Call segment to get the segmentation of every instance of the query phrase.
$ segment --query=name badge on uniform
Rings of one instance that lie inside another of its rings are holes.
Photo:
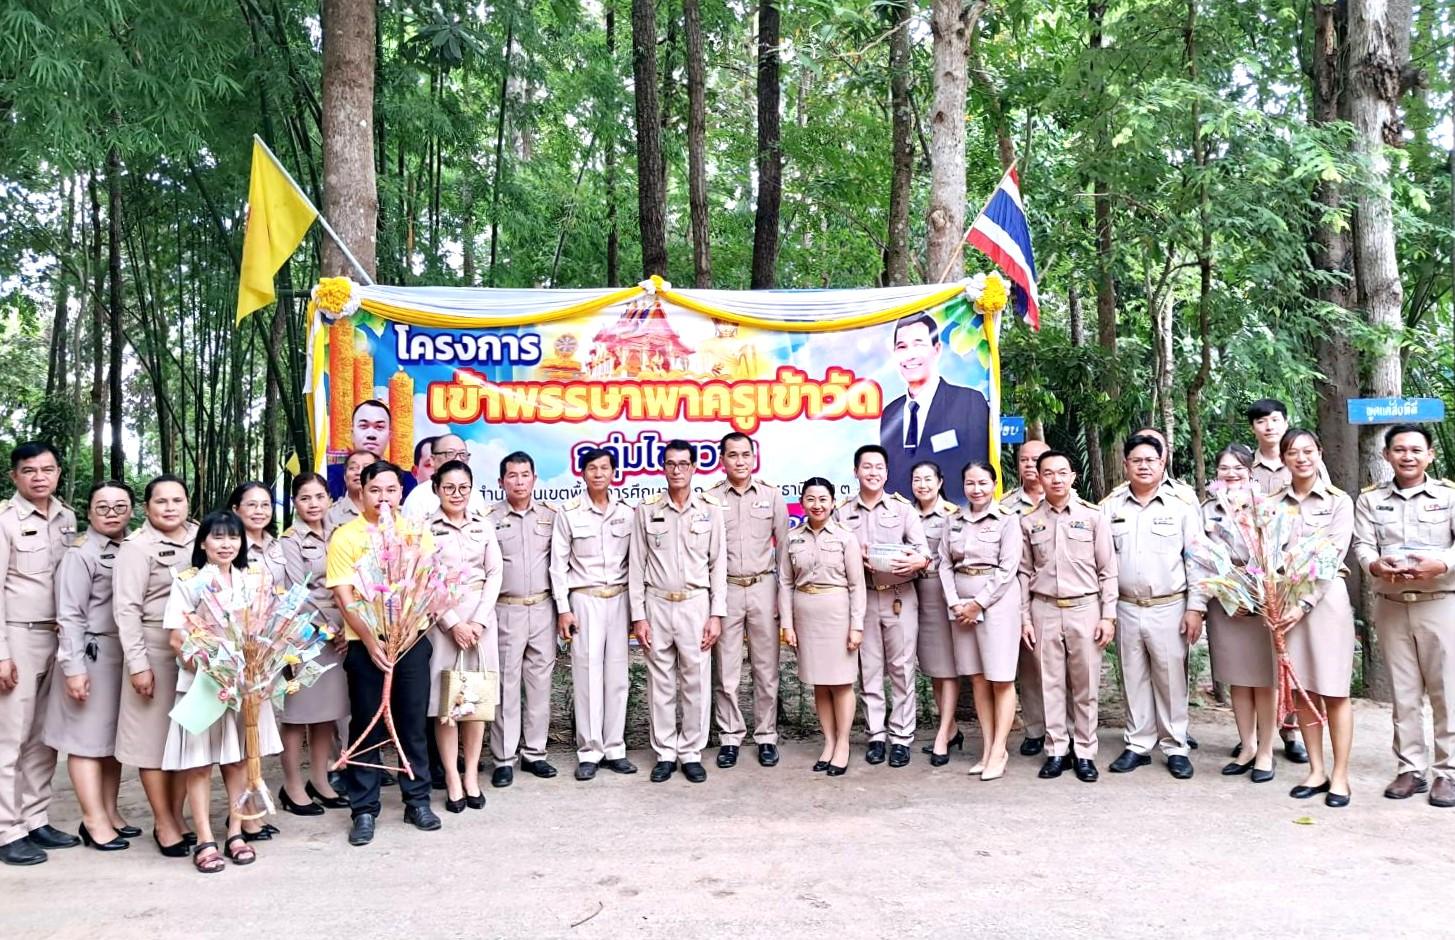
[[[21,536],[33,536],[38,534],[39,530],[37,529],[26,529],[21,532]]]
[[[1176,521],[1174,517],[1168,516],[1158,516],[1152,518],[1152,524],[1157,525],[1166,525],[1175,524]]]
[[[936,453],[958,447],[958,438],[957,433],[954,429],[950,429],[931,436],[930,441],[932,451]]]
[[[1030,530],[1032,534],[1040,533],[1045,530],[1046,526],[1042,523],[1037,522],[1031,524]]]
[[[1074,529],[1085,530],[1090,528],[1090,524],[1086,521],[1082,520],[1072,521],[1068,523],[1068,527]]]
[[[176,549],[169,549],[158,552],[157,557],[160,558],[168,558],[173,557],[176,553]]]
[[[1374,507],[1376,511],[1389,512],[1394,511],[1395,507],[1391,504],[1378,504]]]
[[[753,508],[771,508],[772,504],[771,500],[765,500],[752,503]]]
[[[1127,521],[1125,517],[1121,515],[1114,515],[1111,520],[1112,524],[1119,524],[1124,523]],[[1158,519],[1153,521],[1159,521]]]

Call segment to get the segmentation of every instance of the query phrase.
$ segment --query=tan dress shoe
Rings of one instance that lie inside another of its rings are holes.
[[[1455,780],[1449,777],[1441,776],[1436,778],[1429,792],[1429,801],[1431,805],[1443,808],[1455,807]]]

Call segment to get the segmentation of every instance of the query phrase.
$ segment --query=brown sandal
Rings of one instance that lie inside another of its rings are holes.
[[[193,850],[193,861],[194,867],[198,872],[207,874],[220,872],[224,869],[225,865],[222,855],[218,851],[216,842],[204,842],[195,846]]]
[[[256,859],[256,852],[247,843],[243,834],[229,836],[225,841],[224,855],[232,864],[241,866],[252,864]]]

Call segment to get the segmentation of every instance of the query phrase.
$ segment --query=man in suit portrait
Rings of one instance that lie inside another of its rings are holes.
[[[908,392],[893,400],[881,414],[880,441],[889,456],[886,490],[913,499],[910,488],[911,470],[916,463],[931,459],[941,470],[947,498],[963,506],[965,498],[958,476],[965,462],[988,459],[990,410],[986,398],[977,390],[945,381],[938,371],[942,349],[939,326],[931,314],[921,313],[898,320],[894,327],[893,355]]]

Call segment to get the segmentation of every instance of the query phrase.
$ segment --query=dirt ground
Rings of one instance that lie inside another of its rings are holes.
[[[1420,797],[1400,804],[1380,797],[1392,769],[1388,708],[1358,702],[1353,804],[1342,811],[1287,798],[1301,771],[1280,761],[1276,781],[1262,786],[1217,774],[1235,738],[1229,713],[1209,705],[1194,709],[1196,778],[1172,780],[1159,760],[1129,776],[1108,775],[1106,765],[1120,750],[1119,729],[1103,726],[1100,783],[1035,779],[1040,760],[1014,757],[1007,777],[988,784],[966,775],[971,750],[934,769],[917,750],[908,768],[869,767],[857,749],[848,774],[835,780],[808,771],[818,749],[812,740],[787,740],[779,768],[759,768],[747,747],[741,765],[693,785],[678,775],[662,786],[645,779],[652,757],[640,749],[641,717],[633,713],[631,756],[644,771],[631,778],[604,773],[588,785],[570,779],[574,755],[553,742],[552,759],[564,773],[550,782],[521,776],[509,790],[489,790],[486,810],[444,816],[444,830],[425,834],[404,826],[393,789],[374,845],[357,849],[346,845],[347,812],[307,819],[280,815],[281,838],[259,845],[258,864],[203,878],[186,861],[161,858],[145,836],[125,852],[105,855],[80,848],[54,852],[50,863],[29,869],[0,868],[0,934],[3,938],[208,936],[255,937],[407,935],[416,937],[827,936],[1054,934],[1199,937],[1249,933],[1282,937],[1452,936],[1449,886],[1455,873],[1455,810],[1436,810]],[[73,832],[78,818],[62,771],[53,822]],[[122,806],[138,826],[150,823],[136,780],[126,780]],[[791,718],[794,694],[781,703]]]

